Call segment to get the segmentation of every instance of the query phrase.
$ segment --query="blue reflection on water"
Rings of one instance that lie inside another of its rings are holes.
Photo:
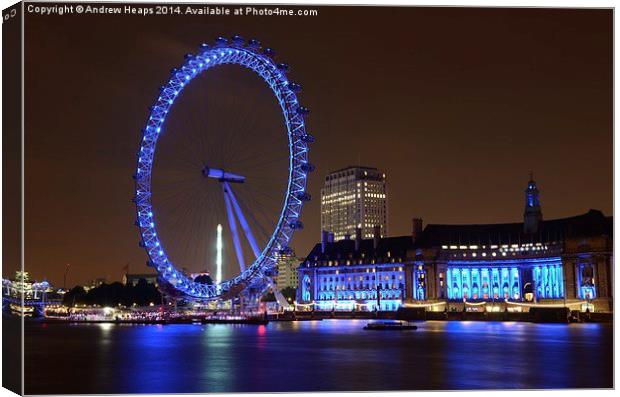
[[[26,335],[26,393],[114,393],[318,391],[325,390],[394,390],[612,387],[612,326],[603,324],[579,324],[571,325],[500,322],[420,322],[418,331],[398,332],[371,332],[362,330],[364,320],[328,320],[320,321],[271,323],[266,326],[220,325],[133,325],[55,325],[44,328],[37,324],[28,325]],[[72,373],[70,382],[65,376]]]

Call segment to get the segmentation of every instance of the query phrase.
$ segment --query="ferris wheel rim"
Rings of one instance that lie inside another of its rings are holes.
[[[140,229],[141,245],[146,251],[149,258],[148,265],[154,268],[161,277],[189,297],[207,300],[216,299],[238,287],[242,287],[262,277],[276,265],[276,254],[289,249],[288,245],[295,230],[304,226],[299,219],[304,202],[309,199],[306,189],[308,175],[314,168],[308,161],[309,143],[314,140],[306,131],[304,118],[308,110],[299,104],[296,93],[300,86],[290,82],[286,75],[288,65],[276,63],[273,59],[273,51],[267,48],[261,52],[260,46],[256,40],[250,40],[247,44],[237,35],[230,41],[219,37],[214,47],[203,44],[198,55],[186,54],[186,60],[179,68],[173,69],[169,80],[160,90],[160,95],[150,109],[150,114],[142,135],[136,170],[134,176],[136,188],[135,195],[137,218],[136,224]],[[188,84],[196,77],[210,69],[225,64],[240,65],[257,74],[270,88],[278,101],[284,121],[289,147],[289,165],[287,186],[283,204],[275,228],[257,259],[237,276],[217,284],[209,285],[196,282],[178,270],[169,258],[157,232],[157,224],[153,208],[151,176],[158,138],[164,130],[167,114]]]

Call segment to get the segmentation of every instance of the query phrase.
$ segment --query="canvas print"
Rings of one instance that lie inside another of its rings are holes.
[[[574,389],[613,389],[614,284],[613,209],[613,9],[340,5],[24,1],[3,10],[2,267],[3,387],[19,394],[93,394]]]

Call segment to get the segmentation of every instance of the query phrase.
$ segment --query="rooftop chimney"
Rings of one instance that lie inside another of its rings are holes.
[[[323,230],[321,233],[321,252],[324,253],[325,253],[326,247],[328,240],[329,233],[327,231]]]
[[[374,250],[377,250],[381,236],[381,226],[379,225],[375,225],[373,228],[373,246]]]
[[[355,251],[359,251],[360,249],[362,238],[362,229],[358,227],[355,230]]]
[[[412,223],[412,237],[414,242],[419,238],[422,232],[423,228],[423,222],[422,218],[413,218]]]

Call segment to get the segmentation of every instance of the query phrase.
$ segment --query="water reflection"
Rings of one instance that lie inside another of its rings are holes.
[[[275,322],[265,326],[219,325],[51,325],[45,328],[37,324],[28,324],[26,331],[26,392],[30,394],[98,393],[255,392],[346,390],[391,390],[612,387],[612,326],[602,324],[555,325],[501,322],[421,322],[416,332],[370,332],[361,330],[366,321],[325,320],[292,323]]]

